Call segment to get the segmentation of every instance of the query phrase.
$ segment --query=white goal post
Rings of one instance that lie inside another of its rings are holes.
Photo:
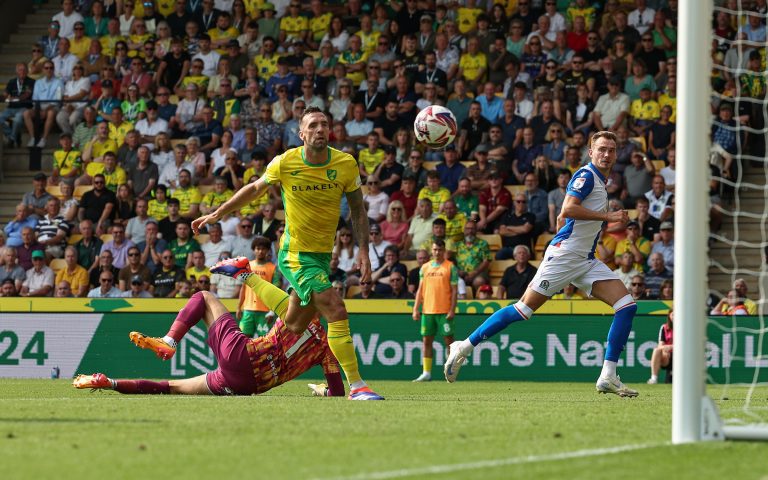
[[[708,170],[706,166],[710,151],[709,137],[711,114],[710,105],[712,60],[711,56],[713,0],[681,0],[679,4],[678,47],[677,145],[677,166],[675,231],[676,239],[674,278],[675,290],[675,335],[672,398],[672,443],[677,444],[709,440],[737,439],[742,440],[768,440],[768,425],[763,424],[732,426],[724,426],[714,402],[706,395],[707,380],[705,354],[707,319],[705,308],[708,290],[707,279],[709,262],[707,248],[709,229]]]

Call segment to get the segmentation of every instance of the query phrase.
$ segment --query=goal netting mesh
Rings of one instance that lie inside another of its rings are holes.
[[[768,160],[766,156],[768,101],[766,94],[766,3],[747,0],[715,0],[712,30],[712,107],[710,168],[712,172],[709,252],[710,258],[709,281],[711,310],[723,310],[722,315],[710,315],[707,330],[707,367],[708,393],[716,401],[724,426],[751,426],[768,432],[768,343],[766,323],[768,288],[766,265],[768,208]],[[746,309],[751,315],[740,315]]]

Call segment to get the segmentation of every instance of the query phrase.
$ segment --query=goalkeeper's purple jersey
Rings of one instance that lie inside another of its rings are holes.
[[[560,229],[552,240],[551,244],[591,259],[594,258],[598,238],[605,222],[594,220],[575,220],[568,217],[564,226]],[[607,201],[606,179],[593,164],[589,163],[577,171],[567,186],[566,195],[574,196],[580,200],[582,206],[590,210],[601,212],[607,211],[608,199]]]

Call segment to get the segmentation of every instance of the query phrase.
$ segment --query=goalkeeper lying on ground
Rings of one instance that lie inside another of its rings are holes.
[[[317,364],[322,366],[328,385],[309,385],[315,395],[344,396],[345,390],[338,363],[328,345],[326,332],[316,316],[302,335],[291,333],[279,318],[266,336],[253,339],[246,336],[239,330],[237,322],[222,303],[212,294],[205,291],[194,294],[178,315],[166,336],[161,338],[145,336],[138,332],[130,332],[130,339],[136,346],[154,351],[158,357],[166,361],[175,354],[177,345],[183,337],[201,318],[208,328],[208,343],[218,360],[218,368],[210,373],[187,379],[164,381],[134,380],[114,380],[101,373],[77,376],[72,384],[77,388],[110,389],[127,394],[248,395],[263,393],[297,377]]]

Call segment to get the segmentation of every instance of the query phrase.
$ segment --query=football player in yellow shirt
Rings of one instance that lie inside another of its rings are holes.
[[[213,268],[211,272],[239,278],[254,291],[259,298],[285,322],[289,330],[298,333],[305,331],[317,311],[328,320],[328,343],[344,371],[350,386],[349,400],[379,400],[383,398],[371,390],[361,378],[349,327],[348,314],[342,298],[329,282],[331,252],[333,248],[342,195],[346,196],[351,212],[351,222],[358,238],[359,252],[356,259],[359,266],[361,282],[371,282],[371,266],[369,257],[368,236],[369,225],[364,205],[357,163],[353,156],[329,147],[330,121],[319,108],[312,106],[305,110],[299,120],[299,136],[305,144],[275,157],[269,165],[264,176],[240,189],[235,196],[212,213],[194,220],[192,226],[195,233],[204,225],[218,222],[228,213],[235,211],[262,195],[269,185],[280,185],[285,205],[286,226],[280,241],[278,260],[279,267],[294,289],[290,296],[278,288],[251,272],[248,260],[244,257],[222,261]]]

